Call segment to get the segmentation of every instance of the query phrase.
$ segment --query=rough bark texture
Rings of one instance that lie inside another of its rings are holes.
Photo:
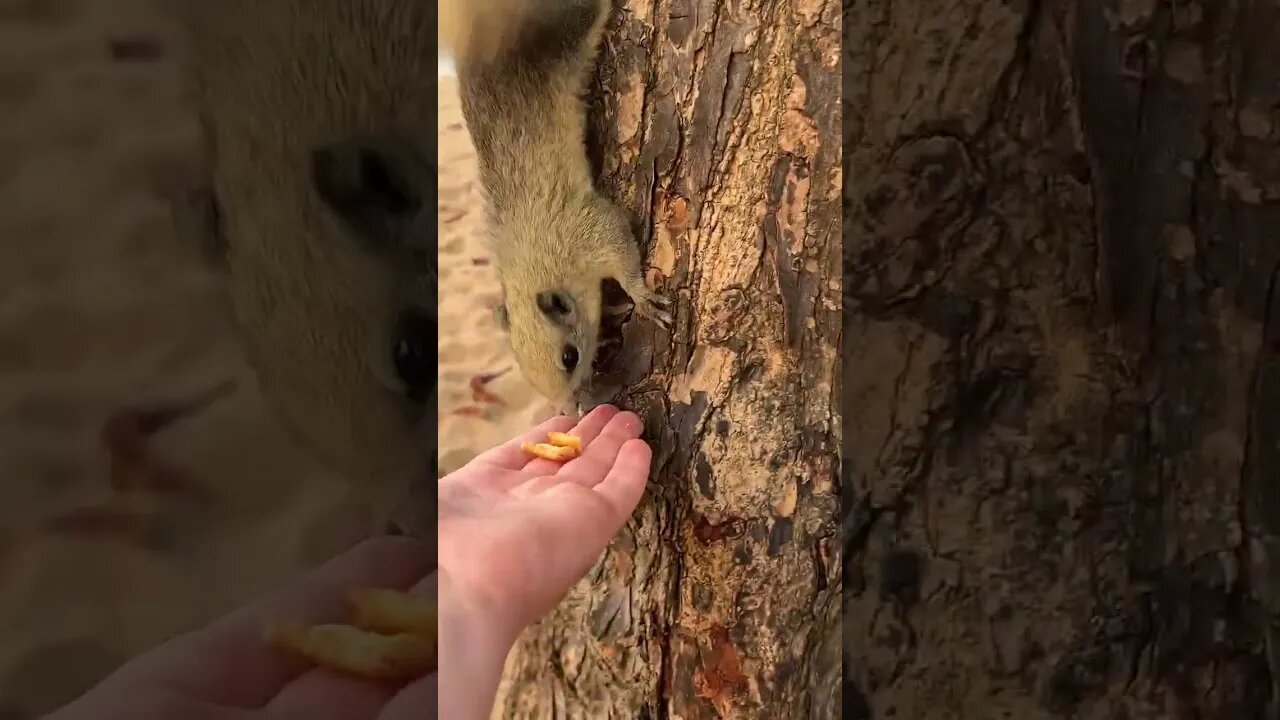
[[[1280,13],[1275,0],[1024,0],[854,1],[846,3],[845,123],[847,174],[845,379],[846,421],[846,718],[1276,718],[1280,660],[1280,299],[1275,292],[1280,246]]]
[[[593,125],[606,190],[637,215],[650,269],[650,284],[677,300],[678,320],[670,335],[641,320],[628,323],[623,348],[611,364],[612,379],[624,387],[621,404],[642,414],[655,454],[651,490],[628,527],[556,614],[529,631],[513,655],[495,716],[506,718],[833,718],[838,712],[840,679],[839,438],[840,232],[839,7],[835,2],[632,0],[614,14],[600,64]]]

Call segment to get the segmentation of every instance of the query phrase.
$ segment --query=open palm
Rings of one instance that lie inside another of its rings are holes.
[[[365,542],[271,595],[201,629],[179,636],[129,663],[77,701],[50,716],[48,720],[156,720],[174,718],[205,720],[412,720],[435,717],[463,720],[486,717],[507,650],[519,632],[550,610],[586,572],[637,505],[645,488],[651,456],[648,446],[638,439],[642,424],[637,416],[605,405],[576,424],[567,417],[556,417],[523,436],[490,451],[439,482],[438,568],[433,568],[429,540],[382,536]],[[332,623],[342,616],[346,593],[353,588],[396,588],[439,598],[440,671],[403,687],[379,684],[316,667],[270,648],[261,635],[268,622]],[[521,442],[543,440],[547,432],[570,430],[583,440],[584,454],[565,465],[529,458],[520,449]]]
[[[555,417],[524,435],[487,452],[439,482],[439,568],[442,583],[448,583],[457,600],[510,624],[513,635],[551,610],[566,592],[586,573],[638,504],[645,488],[651,457],[649,446],[639,439],[643,424],[636,415],[602,405],[576,424],[568,417]],[[563,464],[527,456],[521,449],[522,442],[542,442],[549,431],[568,432],[582,438],[582,456]]]

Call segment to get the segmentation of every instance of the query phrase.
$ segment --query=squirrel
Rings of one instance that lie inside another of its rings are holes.
[[[602,282],[613,279],[631,299],[638,313],[669,329],[671,301],[646,287],[638,244],[627,214],[595,188],[585,145],[586,107],[583,99],[611,8],[611,0],[444,0],[440,6],[441,47],[453,54],[464,118],[476,149],[488,227],[504,301],[495,313],[525,378],[561,412],[580,407],[590,383],[603,313]]]
[[[563,409],[591,373],[602,309],[601,282],[613,277],[642,313],[669,326],[668,302],[646,288],[627,215],[594,188],[586,155],[583,92],[610,8],[608,0],[447,0],[439,6],[419,0],[186,0],[179,10],[188,38],[189,93],[206,141],[206,180],[174,199],[176,229],[205,249],[206,257],[224,277],[233,318],[265,398],[298,439],[371,496],[377,521],[396,517],[407,492],[417,493],[399,527],[434,538],[435,486],[428,474],[435,459],[437,279],[429,201],[436,193],[435,136],[439,48],[429,32],[440,21],[439,43],[453,50],[467,124],[476,145],[505,305],[501,313],[517,361],[532,385]]]
[[[376,523],[435,540],[436,368],[437,283],[432,201],[436,193],[435,136],[438,70],[435,5],[416,0],[187,0],[178,13],[187,35],[189,93],[205,139],[206,180],[174,199],[177,232],[200,244],[225,281],[234,321],[266,401],[296,436],[352,483],[372,506]]]

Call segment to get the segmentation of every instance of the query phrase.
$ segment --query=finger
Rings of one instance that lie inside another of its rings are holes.
[[[392,684],[381,684],[318,668],[307,672],[285,686],[266,708],[282,718],[314,718],[318,720],[361,720],[386,716],[377,714],[393,698],[402,694],[402,689]],[[412,585],[407,592],[416,596],[437,597],[439,576],[438,572],[433,572]],[[431,695],[431,704],[421,704],[423,689],[418,688],[409,693],[413,703],[408,706],[417,710],[419,718],[424,708],[435,708],[434,694]],[[403,688],[408,690],[422,684],[424,680],[417,680]],[[435,674],[431,673],[431,690],[433,694]]]
[[[238,707],[259,707],[272,698],[288,682],[309,668],[308,664],[268,646],[264,638],[265,625],[274,621],[313,623],[341,620],[348,591],[357,588],[406,588],[432,570],[436,560],[425,551],[426,543],[406,537],[384,537],[366,541],[309,573],[279,593],[240,610],[196,632],[175,639],[127,669],[130,674],[169,685],[194,697]]]
[[[652,461],[652,449],[642,440],[634,439],[626,442],[620,449],[616,462],[603,481],[594,487],[594,491],[606,499],[615,510],[621,520],[613,532],[622,526],[634,511],[643,496],[647,483]]]
[[[632,439],[619,451],[616,463],[605,478],[593,488],[574,482],[562,482],[529,503],[540,524],[549,528],[544,555],[548,560],[538,567],[540,585],[554,590],[554,601],[559,599],[599,561],[601,554],[626,523],[643,493],[651,461],[651,451],[644,441]],[[446,678],[446,693],[452,689]]]
[[[581,456],[563,465],[556,474],[561,481],[575,482],[586,487],[593,487],[599,483],[614,466],[620,450],[624,443],[639,437],[643,430],[643,423],[638,416],[630,412],[624,412],[615,415],[594,441],[586,448]]]
[[[192,699],[170,689],[157,686],[120,683],[113,676],[101,685],[51,715],[44,716],[44,720],[101,720],[105,717],[123,717],[119,714],[112,716],[104,715],[104,708],[123,708],[128,714],[124,716],[131,719],[154,718],[180,718],[184,720],[255,720],[259,716],[251,709],[229,709],[225,705]]]
[[[265,707],[267,718],[307,718],[311,720],[364,720],[377,717],[379,712],[399,691],[394,685],[382,684],[321,668],[308,671],[285,686]]]
[[[438,684],[438,675],[434,673],[407,686],[388,703],[381,714],[377,716],[378,720],[418,720],[429,717],[435,717],[439,702]]]
[[[593,487],[573,482],[563,482],[549,489],[532,505],[544,523],[552,528],[553,539],[549,543],[555,549],[547,554],[550,558],[539,570],[548,587],[562,587],[564,592],[585,575],[634,511],[645,489],[653,452],[643,440],[631,439],[620,448],[615,463],[604,479]]]
[[[545,442],[548,432],[563,432],[574,426],[574,419],[567,416],[556,416],[544,422],[522,435],[477,456],[472,462],[494,466],[509,470],[519,470],[526,467],[531,457],[520,448],[524,442]]]
[[[416,582],[409,591],[410,595],[425,597],[438,597],[439,587],[439,574],[438,570]]]
[[[639,417],[628,411],[614,415],[587,448],[582,456],[560,466],[551,474],[539,475],[519,484],[510,491],[514,498],[527,498],[540,494],[565,482],[574,482],[588,488],[593,487],[602,480],[615,461],[619,449],[624,442],[638,436],[642,431],[643,427]]]
[[[584,455],[590,446],[601,433],[620,412],[616,407],[609,405],[602,405],[594,409],[569,432],[581,439]],[[540,458],[531,460],[522,470],[526,477],[533,476],[554,474],[566,464]],[[539,441],[545,442],[545,434]]]

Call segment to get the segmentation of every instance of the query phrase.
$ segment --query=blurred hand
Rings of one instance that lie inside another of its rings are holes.
[[[302,578],[275,596],[238,611],[202,629],[174,639],[131,662],[74,703],[56,712],[47,720],[237,720],[306,718],[312,720],[404,720],[441,717],[447,720],[487,719],[507,652],[521,630],[551,610],[593,564],[639,502],[645,488],[652,452],[638,437],[642,426],[637,416],[602,405],[575,426],[570,418],[556,417],[523,436],[487,452],[439,482],[439,568],[433,571],[428,542],[390,536],[367,541]],[[439,595],[441,671],[403,687],[389,686],[314,667],[266,645],[263,628],[272,621],[340,622],[348,590],[374,587]],[[565,464],[527,458],[520,443],[542,441],[549,431],[569,431],[583,439],[583,455]]]

